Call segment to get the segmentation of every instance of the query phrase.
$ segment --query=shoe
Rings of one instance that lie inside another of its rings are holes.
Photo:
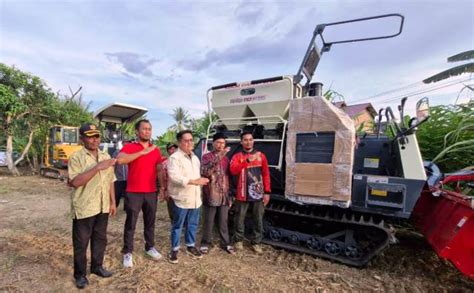
[[[153,247],[147,251],[145,251],[145,256],[146,256],[156,261],[160,260],[162,257],[162,255],[156,250],[157,249]]]
[[[207,246],[201,246],[200,248],[200,252],[203,254],[208,254],[209,252],[209,247]]]
[[[123,267],[125,268],[129,268],[133,267],[133,260],[132,253],[127,253],[123,255]]]
[[[229,245],[225,247],[224,248],[224,249],[227,253],[232,254],[232,255],[236,253],[233,247]]]
[[[108,271],[102,267],[98,267],[100,268],[91,269],[91,273],[101,277],[104,278],[108,278],[112,276],[114,274],[110,271]]]
[[[253,247],[252,248],[254,252],[258,254],[262,254],[263,252],[263,251],[260,245],[256,244],[251,246]]]
[[[177,264],[178,262],[178,252],[180,251],[176,250],[176,251],[174,250],[170,252],[169,257],[169,262],[173,264]]]
[[[75,279],[75,284],[78,289],[83,289],[89,284],[88,280],[85,276],[81,276],[81,277]]]
[[[239,241],[238,243],[237,241],[234,245],[234,248],[237,250],[243,250],[244,246],[243,248],[243,242]]]
[[[186,253],[194,257],[198,258],[202,258],[202,254],[201,253],[196,247],[192,246],[191,247],[187,247],[186,249]]]

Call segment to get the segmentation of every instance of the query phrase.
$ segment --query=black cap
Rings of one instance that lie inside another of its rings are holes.
[[[175,148],[179,148],[178,147],[175,143],[173,143],[170,142],[166,144],[166,150],[167,150],[173,147]]]
[[[227,137],[224,133],[220,132],[216,133],[213,136],[213,141],[220,139],[227,139]]]
[[[251,134],[253,138],[253,132],[249,130],[243,130],[240,135],[240,139],[242,139],[244,135]]]
[[[93,136],[100,135],[100,132],[98,128],[95,124],[89,123],[85,123],[80,127],[79,132],[81,136],[89,137]]]

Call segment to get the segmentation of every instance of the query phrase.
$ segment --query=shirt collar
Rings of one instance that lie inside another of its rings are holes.
[[[131,142],[138,145],[142,147],[142,148],[146,148],[144,147],[143,146],[139,141],[133,141],[135,142]],[[153,146],[152,145],[148,140],[147,144],[148,143],[147,147]]]
[[[178,152],[183,156],[190,159],[194,156],[195,156],[193,152],[192,151],[190,155],[187,154],[179,148],[178,148],[177,152]]]
[[[96,159],[94,155],[88,150],[83,146],[82,150],[84,154],[93,158]],[[104,153],[103,153],[99,148],[98,150],[98,154],[97,159],[103,158],[102,157],[106,154]]]

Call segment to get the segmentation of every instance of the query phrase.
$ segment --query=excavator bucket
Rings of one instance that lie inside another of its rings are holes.
[[[428,241],[439,256],[450,261],[464,274],[469,277],[474,279],[474,202],[473,198],[454,191],[449,191],[435,187],[430,190],[426,189],[422,194],[416,205],[412,215],[415,224]],[[444,181],[449,182],[457,181],[455,177],[446,177]],[[473,175],[470,179],[474,179]],[[462,180],[466,180],[465,176]]]

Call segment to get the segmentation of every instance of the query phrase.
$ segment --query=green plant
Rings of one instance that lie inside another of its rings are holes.
[[[428,121],[420,126],[417,132],[417,136],[422,154],[424,159],[433,161],[438,164],[443,172],[449,172],[461,169],[468,166],[474,165],[474,100],[469,103],[461,105],[441,105],[430,108],[430,117]]]

